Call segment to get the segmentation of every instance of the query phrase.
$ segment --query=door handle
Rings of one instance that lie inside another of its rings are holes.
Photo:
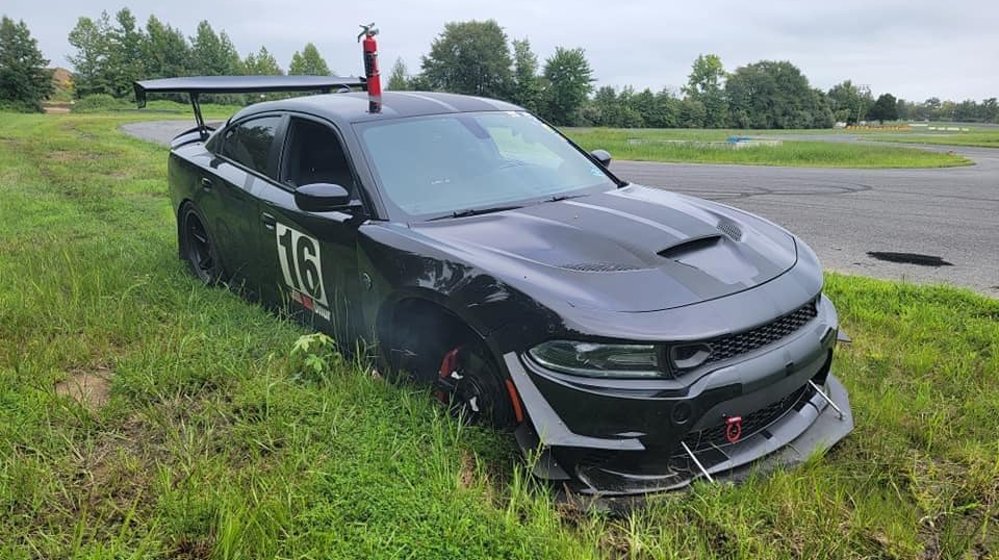
[[[212,190],[213,186],[213,182],[210,178],[204,177],[199,181],[203,190],[208,191]]]
[[[276,218],[272,215],[268,213],[263,213],[261,217],[263,223],[266,229],[270,230],[274,230],[276,226]]]

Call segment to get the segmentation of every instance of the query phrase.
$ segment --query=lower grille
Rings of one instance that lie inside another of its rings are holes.
[[[810,385],[805,385],[783,398],[741,418],[742,424],[741,439],[747,438],[763,430],[775,422],[800,401],[811,397],[813,390]],[[718,425],[688,434],[683,441],[695,452],[714,447],[722,447],[730,444],[726,437],[726,424],[723,422]]]

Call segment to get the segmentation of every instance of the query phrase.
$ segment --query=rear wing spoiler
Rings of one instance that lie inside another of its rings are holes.
[[[206,138],[209,132],[203,118],[199,101],[200,94],[222,94],[309,91],[325,93],[355,89],[367,90],[367,82],[364,78],[354,77],[319,76],[202,76],[198,77],[184,77],[137,81],[133,84],[137,104],[139,108],[146,106],[147,93],[185,93],[189,95],[190,100],[201,137]]]

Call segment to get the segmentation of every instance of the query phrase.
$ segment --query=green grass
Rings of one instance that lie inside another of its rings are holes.
[[[962,156],[901,147],[788,139],[784,137],[780,144],[775,146],[760,145],[735,149],[725,143],[725,139],[733,135],[760,137],[792,136],[806,134],[841,134],[834,130],[754,131],[687,129],[591,129],[566,129],[566,134],[586,150],[606,149],[617,159],[628,160],[697,163],[764,165],[804,167],[867,168],[918,168],[966,165],[971,163]]]
[[[0,128],[0,558],[923,558],[974,558],[999,553],[999,443],[996,436],[999,375],[999,302],[963,291],[829,275],[826,286],[854,343],[841,349],[835,367],[850,391],[858,428],[840,446],[809,464],[733,487],[699,484],[692,492],[657,497],[630,516],[615,518],[554,505],[547,491],[526,477],[509,438],[485,430],[461,427],[432,404],[425,390],[390,385],[375,377],[364,362],[348,362],[321,344],[304,353],[293,349],[305,331],[225,291],[199,286],[176,259],[173,219],[166,198],[164,149],[123,136],[116,128],[130,116],[40,116],[3,114]],[[107,403],[85,406],[55,387],[89,373],[110,380]]]
[[[914,129],[910,132],[900,132],[892,134],[880,134],[872,135],[871,139],[888,142],[911,143],[920,144],[999,148],[999,127],[995,128],[973,128],[967,132],[931,132]]]
[[[133,102],[126,99],[118,99],[106,94],[98,94],[85,97],[75,101],[71,109],[72,113],[95,114],[126,113],[138,113],[151,116],[155,115],[162,119],[168,119],[181,116],[193,118],[193,112],[190,104],[177,102],[169,100],[151,100],[141,109]],[[242,105],[227,105],[206,103],[201,105],[204,117],[212,119],[225,119],[242,109]]]

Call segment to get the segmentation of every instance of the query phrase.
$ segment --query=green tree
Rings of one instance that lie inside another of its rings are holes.
[[[120,98],[130,96],[133,90],[133,82],[145,76],[144,56],[143,55],[146,38],[141,28],[138,27],[135,17],[128,8],[124,8],[115,14],[115,24],[108,30],[108,78],[110,82],[112,95]]]
[[[979,122],[983,121],[983,113],[981,108],[975,100],[967,99],[956,104],[953,117],[955,121],[962,122]]]
[[[678,121],[678,117],[680,100],[670,91],[666,88],[655,94],[655,111],[650,115],[644,116],[645,120],[647,126],[655,128],[671,128],[679,126]]]
[[[956,103],[950,100],[941,101],[936,111],[936,120],[945,121],[951,121],[955,120],[955,113],[957,105]]]
[[[612,86],[601,86],[595,93],[589,104],[594,109],[587,115],[587,119],[592,125],[622,128],[638,128],[644,126],[643,116],[638,108],[637,96],[632,87],[625,87],[619,94]]]
[[[142,56],[145,64],[145,78],[154,78],[175,77],[189,75],[194,71],[190,66],[191,50],[186,38],[181,31],[163,23],[154,16],[150,16],[146,24]]]
[[[879,96],[868,112],[868,117],[872,120],[878,120],[881,124],[885,121],[893,121],[898,119],[898,114],[897,101],[895,97],[888,92]]]
[[[326,62],[323,58],[314,44],[310,42],[305,45],[301,52],[294,52],[289,68],[289,75],[305,75],[328,76],[332,74]]]
[[[611,86],[601,86],[594,94],[592,99],[588,103],[588,110],[587,119],[590,124],[597,126],[607,126],[612,127],[616,126],[619,121],[618,113],[620,112],[621,105],[618,99],[616,90]]]
[[[728,120],[727,111],[727,103],[724,90],[725,71],[720,58],[715,54],[702,55],[695,59],[686,85],[683,90],[687,97],[702,104],[705,110],[704,126],[710,128],[721,128],[726,126]]]
[[[542,115],[548,120],[558,125],[566,125],[573,124],[575,113],[583,105],[592,89],[592,70],[585,56],[584,50],[580,48],[567,49],[562,47],[557,47],[554,53],[546,61],[543,73],[546,84],[544,94]]]
[[[224,31],[217,34],[207,21],[202,21],[198,24],[196,35],[191,38],[191,49],[192,69],[196,74],[208,76],[219,75],[236,75],[242,73],[242,63],[238,53],[227,35]]]
[[[32,37],[26,24],[22,21],[15,23],[10,17],[4,16],[0,20],[0,106],[6,105],[23,110],[41,111],[41,101],[53,92],[51,72],[45,69],[48,63],[37,46],[37,41]]]
[[[618,96],[618,100],[621,106],[619,117],[620,120],[616,126],[624,128],[640,128],[644,126],[644,121],[638,106],[639,105],[638,96],[635,92],[633,86],[624,86]]]
[[[268,51],[266,47],[262,46],[257,53],[249,53],[245,58],[243,62],[243,68],[246,75],[283,75],[283,71],[278,64],[274,56]]]
[[[655,95],[651,89],[647,88],[639,92],[633,94],[628,101],[628,107],[636,113],[643,127],[648,127],[655,126],[651,123],[657,118],[656,113],[659,108]]]
[[[898,120],[906,121],[912,118],[912,109],[914,104],[903,99],[899,98],[896,103],[897,111],[897,116]]]
[[[782,129],[795,128],[811,128],[830,127],[833,122],[832,113],[822,93],[810,87],[807,79],[796,66],[786,61],[761,61],[736,69],[726,80],[725,90],[729,105],[729,125],[738,128]]]
[[[496,98],[509,99],[512,86],[511,59],[506,35],[495,20],[474,21],[446,23],[443,32],[433,40],[429,54],[422,58],[422,75],[431,89]]]
[[[542,86],[540,77],[538,73],[539,67],[538,59],[531,48],[529,39],[513,40],[513,90],[510,96],[511,101],[533,112],[537,112],[541,106]]]
[[[868,87],[854,85],[850,79],[845,81],[832,87],[827,94],[830,106],[837,121],[853,124],[865,119],[868,110],[874,102]]]
[[[113,77],[110,71],[111,31],[110,18],[106,12],[102,12],[99,18],[95,20],[88,17],[80,17],[68,37],[69,42],[76,50],[75,54],[67,57],[74,68],[77,97],[82,97],[93,94],[114,94]]]
[[[706,117],[706,110],[702,102],[687,97],[679,101],[677,111],[677,126],[684,128],[703,128]]]
[[[995,97],[984,99],[982,103],[983,117],[984,122],[995,123],[999,123],[999,103]]]
[[[391,70],[387,84],[387,90],[402,91],[409,89],[409,85],[406,66],[404,62],[401,58],[397,58]]]

